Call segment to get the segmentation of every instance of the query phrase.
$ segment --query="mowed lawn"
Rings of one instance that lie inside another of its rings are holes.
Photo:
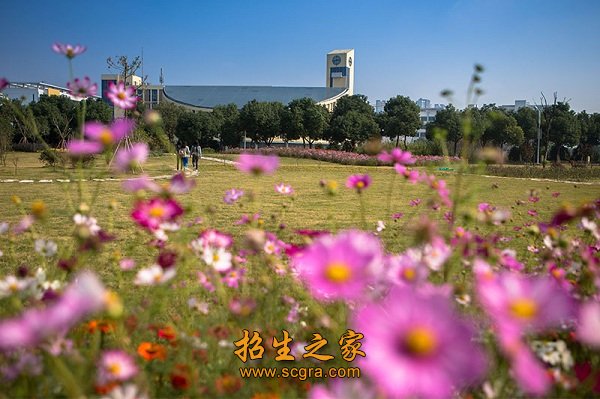
[[[324,229],[334,231],[355,227],[375,230],[378,220],[384,221],[386,229],[380,234],[389,250],[399,251],[410,245],[408,232],[423,215],[440,220],[447,208],[434,211],[428,206],[429,200],[435,198],[433,191],[422,184],[412,185],[397,176],[391,167],[366,167],[341,165],[302,159],[281,158],[281,166],[275,175],[254,177],[242,174],[231,165],[210,161],[202,161],[199,175],[190,177],[196,182],[196,187],[189,193],[178,197],[187,209],[185,220],[190,222],[199,216],[203,221],[197,229],[215,228],[229,232],[239,237],[242,227],[233,224],[243,214],[260,213],[265,229],[278,233],[284,241],[300,241],[294,231],[298,229]],[[484,232],[493,229],[510,237],[523,237],[510,245],[523,249],[529,244],[527,235],[513,231],[513,226],[520,226],[527,222],[544,221],[563,203],[579,204],[600,197],[600,184],[578,184],[465,175],[460,189],[467,196],[459,208],[459,215],[482,202],[487,202],[497,207],[512,210],[512,220],[505,226],[479,226]],[[15,178],[12,164],[0,168],[0,179],[53,179],[54,183],[0,183],[0,221],[16,222],[22,215],[10,198],[18,194],[26,209],[34,200],[42,200],[48,205],[49,215],[46,222],[36,226],[36,234],[40,237],[53,239],[59,243],[69,241],[73,226],[71,219],[78,204],[78,182],[62,183],[55,180],[77,177],[72,169],[65,171],[42,166],[36,158],[38,154],[19,153],[19,169]],[[90,206],[100,225],[116,236],[119,250],[124,255],[144,256],[144,248],[136,244],[148,241],[149,236],[134,226],[129,216],[134,200],[133,195],[122,190],[119,181],[88,181],[81,184],[85,203]],[[368,173],[373,179],[372,185],[360,195],[364,203],[365,225],[361,222],[360,198],[354,191],[344,187],[347,176],[357,173]],[[150,158],[144,172],[152,176],[162,176],[174,173],[175,161],[174,155]],[[96,167],[84,172],[83,178],[127,178],[107,171],[102,161],[98,161]],[[225,191],[232,188],[243,189],[247,194],[239,204],[227,205],[222,200]],[[281,182],[291,184],[295,191],[293,199],[274,192],[274,185]],[[447,181],[451,190],[455,187],[456,174],[431,168],[428,173],[434,173]],[[31,242],[17,242],[18,256],[26,261],[32,254]],[[319,184],[320,180],[337,181],[337,195],[328,195]],[[4,273],[16,265],[7,265],[7,257],[2,257],[0,263]],[[528,201],[532,189],[541,200],[534,204]],[[421,199],[421,205],[410,207],[409,202],[414,199]],[[395,213],[404,213],[403,217],[395,221],[390,217]],[[526,212],[535,209],[539,216],[532,217]],[[551,196],[556,192],[561,194],[556,198]],[[516,205],[520,199],[526,204]],[[111,247],[118,248],[114,242]]]

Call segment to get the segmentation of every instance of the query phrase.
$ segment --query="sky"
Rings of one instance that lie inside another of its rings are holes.
[[[430,99],[432,103],[447,103],[439,94],[444,89],[454,90],[454,104],[464,108],[467,87],[474,63],[485,66],[481,86],[485,92],[478,103],[512,104],[519,99],[539,103],[542,91],[550,101],[555,91],[559,100],[567,100],[576,111],[600,112],[600,0],[446,0],[378,0],[245,0],[139,1],[2,0],[0,32],[0,76],[13,81],[42,81],[63,86],[69,78],[66,59],[53,53],[50,46],[55,42],[87,45],[88,51],[74,60],[75,76],[89,76],[98,83],[102,73],[109,73],[105,58],[116,55],[144,55],[144,72],[150,83],[157,83],[162,67],[166,85],[227,85],[324,86],[326,53],[334,49],[355,48],[355,93],[367,95],[371,103],[398,95]]]

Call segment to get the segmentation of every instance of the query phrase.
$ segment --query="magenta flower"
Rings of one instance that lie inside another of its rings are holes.
[[[275,191],[280,194],[285,195],[292,195],[294,192],[293,187],[292,189],[291,185],[287,185],[283,183],[282,183],[275,185]]]
[[[176,201],[172,199],[155,198],[145,201],[139,201],[131,214],[132,218],[141,226],[150,231],[158,230],[163,223],[173,222],[177,217],[183,214],[183,209]]]
[[[167,187],[163,191],[164,193],[169,194],[183,194],[189,192],[196,184],[194,180],[185,177],[185,174],[182,172],[172,176]]]
[[[123,189],[130,192],[136,192],[142,190],[146,190],[158,193],[162,190],[161,186],[154,182],[150,177],[146,175],[141,176],[136,178],[130,179],[125,180],[122,185]]]
[[[401,254],[394,256],[387,257],[386,265],[387,273],[390,281],[394,284],[401,286],[416,286],[426,281],[429,273],[428,269],[422,260],[422,254],[418,251],[411,248]]]
[[[103,151],[103,147],[101,143],[93,141],[89,141],[76,139],[74,139],[68,142],[67,147],[69,154],[77,156],[84,155],[88,155],[95,154],[99,153]]]
[[[409,205],[415,207],[420,205],[421,203],[421,199],[417,198],[417,199],[410,200]]]
[[[538,214],[538,212],[534,209],[527,211],[528,215],[532,217],[536,217]]]
[[[73,96],[81,98],[91,97],[96,96],[98,87],[96,83],[92,83],[89,77],[86,76],[83,80],[76,78],[71,82],[67,82],[67,87],[70,91]]]
[[[122,119],[117,119],[109,126],[103,124],[99,122],[87,122],[84,126],[84,133],[89,140],[102,144],[102,146],[107,147],[118,142],[120,140],[126,136],[134,129],[135,125],[133,120],[121,118]]]
[[[207,247],[228,248],[233,244],[233,240],[231,236],[214,229],[209,229],[201,232],[199,238],[201,242],[201,246],[205,248]]]
[[[398,148],[394,148],[389,154],[385,151],[378,155],[378,159],[383,162],[404,165],[414,164],[416,160],[413,157],[411,153],[407,151],[403,151]]]
[[[478,278],[477,287],[478,297],[484,308],[494,322],[497,331],[508,336],[519,336],[524,333],[539,332],[549,328],[557,326],[574,318],[575,314],[575,305],[573,299],[551,279],[547,277],[525,277],[512,272],[503,272],[496,276],[489,276],[485,278]]]
[[[125,86],[124,82],[118,82],[115,86],[115,84],[111,82],[107,93],[107,97],[112,101],[114,105],[118,107],[126,110],[135,108],[138,98],[135,94],[136,89],[132,86]]]
[[[139,142],[132,145],[130,149],[123,148],[119,149],[115,157],[115,162],[114,166],[116,170],[123,172],[133,170],[138,167],[145,163],[149,153],[149,149],[146,143]]]
[[[9,82],[8,80],[4,78],[0,78],[0,92],[6,88],[9,84]]]
[[[358,193],[365,189],[369,187],[371,183],[371,177],[366,174],[363,175],[358,174],[349,176],[346,182],[346,188],[352,188],[356,189]]]
[[[31,309],[24,312],[21,316],[0,321],[0,351],[6,351],[26,347],[33,347],[49,337],[62,334],[70,329],[86,317],[101,310],[105,304],[106,292],[102,284],[92,272],[81,272],[68,286],[61,297],[55,302],[43,309]]]
[[[577,333],[577,338],[582,342],[597,348],[600,348],[600,303],[594,301],[590,301],[582,305],[580,309]]]
[[[478,382],[486,373],[487,363],[482,350],[473,343],[475,336],[473,327],[457,315],[444,294],[433,294],[424,295],[410,288],[394,288],[382,303],[369,304],[355,314],[353,318],[356,331],[364,334],[362,350],[368,355],[358,359],[358,365],[389,397],[400,398],[416,397],[431,398],[451,398],[456,390],[467,387]]]
[[[239,155],[236,165],[236,168],[242,172],[257,175],[265,174],[270,175],[274,173],[279,168],[279,159],[277,156],[265,155],[254,155],[243,153]]]
[[[518,271],[522,271],[524,269],[524,265],[516,259],[516,251],[510,249],[506,249],[501,252],[499,261],[501,265],[510,270]]]
[[[373,276],[379,271],[382,261],[382,250],[380,242],[374,236],[360,231],[351,230],[340,233],[335,236],[320,236],[299,255],[292,259],[293,265],[307,285],[313,296],[319,300],[356,299],[360,298],[368,284],[374,280]]]
[[[418,171],[414,170],[410,170],[405,166],[401,164],[395,164],[395,169],[397,173],[403,176],[412,184],[416,184],[421,178],[421,177]]]
[[[560,192],[554,192],[551,194],[553,198],[558,198],[556,197],[560,196]]]
[[[98,365],[98,382],[101,384],[105,384],[113,382],[120,382],[125,381],[137,375],[138,369],[133,358],[125,352],[118,350],[111,350],[103,352]]]
[[[404,215],[404,213],[400,212],[396,213],[395,212],[392,216],[392,219],[395,220],[401,219]]]
[[[68,59],[72,59],[76,56],[86,51],[86,47],[78,44],[74,46],[70,44],[53,43],[52,47],[53,51],[59,54],[65,55]]]
[[[237,201],[244,195],[244,191],[233,188],[227,191],[226,190],[223,200],[226,204],[231,205]]]

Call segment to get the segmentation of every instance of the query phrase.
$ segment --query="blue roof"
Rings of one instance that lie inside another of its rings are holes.
[[[196,107],[211,109],[218,105],[226,105],[232,103],[236,104],[238,108],[241,108],[247,103],[252,100],[263,102],[273,102],[275,101],[287,104],[293,100],[306,97],[311,98],[316,102],[320,102],[337,96],[345,91],[345,88],[307,87],[284,87],[262,86],[165,86],[164,93],[167,98],[175,102]]]

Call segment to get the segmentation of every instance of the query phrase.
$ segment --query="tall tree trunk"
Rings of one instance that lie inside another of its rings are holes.
[[[454,153],[453,153],[455,157],[457,154],[457,149],[458,141],[457,139],[454,143]]]
[[[399,145],[399,136],[400,138],[399,134],[397,137],[396,135],[396,147],[400,146]]]

